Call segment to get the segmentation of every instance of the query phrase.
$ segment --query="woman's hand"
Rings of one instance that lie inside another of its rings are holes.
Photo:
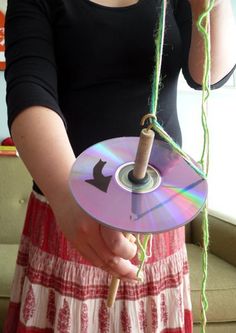
[[[101,268],[115,276],[122,278],[133,280],[137,280],[137,267],[131,264],[130,260],[135,256],[137,249],[136,245],[132,241],[128,241],[122,233],[111,229],[101,225],[87,214],[79,207],[70,193],[68,192],[64,198],[59,200],[55,199],[52,206],[57,222],[68,240],[79,252],[83,257],[90,261],[93,265]],[[133,241],[136,239],[133,236]]]

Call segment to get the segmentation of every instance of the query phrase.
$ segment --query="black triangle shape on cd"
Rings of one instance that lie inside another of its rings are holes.
[[[100,159],[96,164],[93,169],[93,177],[95,178],[86,180],[84,181],[94,186],[98,189],[106,193],[107,193],[108,189],[112,176],[104,176],[102,173],[102,171],[104,167],[107,162]]]

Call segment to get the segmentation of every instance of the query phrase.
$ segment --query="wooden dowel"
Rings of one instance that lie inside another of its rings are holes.
[[[145,177],[151,152],[155,134],[152,130],[143,129],[140,134],[139,144],[138,147],[136,155],[134,168],[133,171],[133,177],[138,180],[142,179]],[[119,286],[120,280],[119,278],[113,277],[109,288],[107,302],[107,306],[110,307],[114,304]],[[125,233],[125,237],[129,240],[130,239],[132,235],[129,233]]]
[[[118,278],[113,277],[111,281],[111,283],[109,287],[107,302],[107,305],[108,307],[112,307],[115,301],[116,295],[119,287],[120,281],[120,279]]]
[[[113,277],[111,281],[111,283],[109,287],[107,302],[107,306],[109,307],[113,306],[119,286],[120,282],[120,279],[115,277]],[[125,237],[129,240],[131,239],[132,235],[131,233],[124,233]]]
[[[154,139],[154,131],[145,129],[143,129],[140,134],[140,138],[138,147],[136,155],[134,168],[133,171],[133,176],[138,180],[142,179],[145,177],[150,156]]]

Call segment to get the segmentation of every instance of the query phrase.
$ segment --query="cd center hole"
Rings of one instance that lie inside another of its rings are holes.
[[[128,175],[128,179],[133,183],[137,185],[144,185],[148,183],[150,177],[147,172],[146,172],[145,176],[141,179],[136,178],[133,173],[133,169],[129,171]]]

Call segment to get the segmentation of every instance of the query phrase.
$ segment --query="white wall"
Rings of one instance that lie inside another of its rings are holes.
[[[5,98],[5,87],[4,72],[0,71],[0,141],[6,137],[9,136],[9,132],[7,126],[7,116]]]

